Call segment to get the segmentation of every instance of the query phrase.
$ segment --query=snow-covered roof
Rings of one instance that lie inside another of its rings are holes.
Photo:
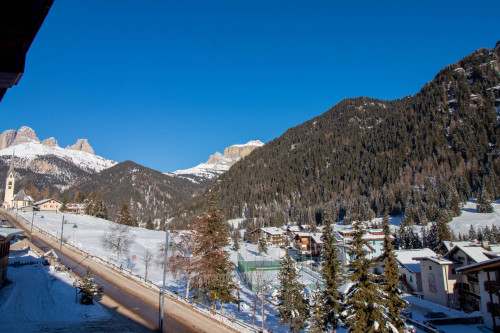
[[[40,205],[45,203],[49,201],[56,201],[58,203],[62,203],[58,200],[53,198],[48,198],[50,199],[43,199],[34,203],[34,205]]]
[[[420,261],[413,258],[421,257],[436,256],[437,254],[429,248],[425,248],[423,249],[416,249],[398,250],[394,251],[397,259],[399,263],[405,267],[410,271],[416,273],[420,272]]]
[[[23,191],[25,190],[21,190],[14,196],[13,201],[24,201],[33,202],[33,198],[31,196],[25,195],[27,194]]]
[[[470,241],[443,241],[442,243],[445,247],[446,248],[446,252],[448,252],[456,245],[469,246],[472,244],[476,244]]]
[[[24,233],[24,230],[11,228],[1,227],[0,228],[0,236],[5,238],[6,237],[12,237],[12,236]]]
[[[461,245],[455,245],[451,251],[450,250],[450,254],[458,250],[462,250],[467,256],[471,258],[474,262],[478,263],[484,261],[489,260],[489,259],[485,254],[486,250],[482,247],[479,245],[474,244],[474,245],[465,246]]]
[[[456,263],[452,261],[442,257],[443,256],[427,256],[425,257],[416,257],[413,259],[420,260],[429,260],[440,265],[450,265]]]
[[[282,235],[286,232],[284,230],[276,227],[265,227],[260,229],[262,230],[262,231],[269,234],[274,235]]]
[[[300,231],[300,227],[298,226],[289,226],[288,229],[289,231],[294,232],[298,232]]]

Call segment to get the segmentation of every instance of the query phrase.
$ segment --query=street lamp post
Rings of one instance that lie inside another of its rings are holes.
[[[165,288],[166,278],[166,271],[167,257],[169,242],[169,233],[167,229],[166,231],[166,236],[165,247],[163,265],[163,279],[161,295],[161,307],[159,319],[159,332],[161,333],[163,332],[164,316],[164,308],[165,292],[166,286]],[[183,254],[184,259],[185,258],[189,258],[193,256],[192,255],[189,251],[190,250],[186,249]]]
[[[33,212],[31,224],[30,239],[30,243],[32,242],[33,226],[34,219],[35,213],[34,209]]]
[[[73,224],[73,228],[77,228],[77,224],[75,223],[70,223],[65,220],[63,214],[62,218],[61,229],[60,249],[60,256],[62,255],[62,251],[63,233],[64,225],[67,224]]]

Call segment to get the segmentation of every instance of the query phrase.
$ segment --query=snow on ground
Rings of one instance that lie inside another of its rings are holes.
[[[493,225],[500,226],[500,200],[492,203],[494,209],[494,213],[478,213],[476,209],[476,200],[470,200],[463,206],[461,216],[454,218],[453,221],[448,224],[453,231],[458,236],[459,233],[464,234],[468,234],[471,224],[477,231],[477,228],[482,228],[486,226],[490,227]]]
[[[30,161],[39,156],[54,155],[60,158],[73,163],[85,170],[91,172],[99,172],[116,164],[116,162],[102,157],[81,151],[72,150],[59,147],[50,147],[38,142],[27,142],[17,145],[8,147],[4,149],[0,150],[0,156],[11,156],[15,150],[16,161],[16,165],[18,164],[17,159],[21,159],[24,163],[23,164],[28,165]]]
[[[403,297],[410,305],[408,309],[412,314],[412,319],[422,323],[423,322],[428,320],[425,316],[426,313],[430,311],[437,312],[443,312],[448,318],[457,318],[481,316],[481,312],[476,312],[468,314],[457,310],[451,309],[410,295],[406,295]],[[480,325],[443,325],[437,326],[440,330],[446,333],[484,333],[485,331],[484,325],[478,324]],[[417,332],[425,332],[418,328]]]
[[[238,227],[244,219],[245,218],[239,218],[235,219],[231,219],[226,222],[228,223],[234,228],[238,228]]]
[[[70,244],[96,257],[116,263],[116,254],[101,245],[101,239],[109,225],[114,222],[85,215],[67,214],[63,217],[69,222],[64,226],[63,237]],[[121,256],[119,265],[129,269],[135,274],[144,277],[145,268],[141,260],[145,253],[146,249],[148,249],[162,258],[163,253],[158,250],[165,240],[165,232],[130,227],[134,240],[128,256]],[[241,312],[237,313],[237,304],[225,304],[223,314],[245,321],[250,324],[252,319],[255,294],[239,279],[239,275],[235,271],[235,279],[241,283],[240,298],[242,302]],[[63,214],[57,213],[37,212],[34,217],[34,226],[40,228],[45,231],[60,239],[61,227]],[[265,327],[273,332],[288,332],[288,326],[280,326],[278,313],[271,304],[265,303],[266,312]],[[166,285],[171,290],[176,292],[180,295],[184,295],[186,290],[185,280],[176,281],[172,275],[167,275]],[[161,268],[154,265],[148,271],[148,279],[158,285],[162,284]],[[256,327],[260,327],[262,320],[260,301],[257,306],[255,322]],[[277,258],[283,250],[269,247],[270,258]],[[255,245],[248,244],[248,256],[252,257],[257,250]],[[29,212],[18,212],[27,220],[30,225],[33,214]],[[228,248],[233,262],[237,262],[237,254]],[[77,228],[72,228],[73,225],[69,223],[76,223]],[[174,241],[178,241],[178,237],[173,236]],[[136,255],[136,260],[132,260],[132,255]]]
[[[64,230],[64,237],[70,244],[104,260],[116,262],[116,254],[104,248],[101,243],[101,239],[109,225],[113,222],[85,215],[75,215],[69,214],[64,216],[69,223],[76,223],[78,227],[74,229],[71,224],[66,224]],[[130,269],[133,274],[144,276],[145,268],[141,260],[147,249],[161,256],[158,250],[165,240],[165,233],[141,228],[130,228],[134,239],[128,256],[121,256],[119,265]],[[468,201],[463,208],[461,216],[456,218],[449,224],[455,233],[468,231],[472,223],[476,227],[494,224],[500,227],[500,201],[493,203],[496,212],[489,214],[479,214],[475,209],[475,201]],[[253,312],[254,294],[241,280],[242,286],[240,294],[242,304],[240,314],[235,304],[224,305],[224,314],[231,315],[250,324]],[[34,225],[59,238],[60,238],[62,213],[44,213],[38,212],[34,218]],[[268,255],[259,256],[256,244],[242,243],[240,250],[241,255],[247,260],[279,260],[285,253],[284,249],[268,246]],[[266,303],[266,314],[265,327],[275,332],[284,332],[288,330],[287,326],[280,326],[278,314],[271,304]],[[167,286],[172,290],[184,295],[186,286],[184,280],[177,281],[170,274],[167,278]],[[160,267],[152,266],[148,272],[148,279],[161,286],[162,278]],[[314,283],[319,274],[307,268],[303,268],[302,273],[305,284]],[[261,326],[261,307],[259,302],[257,307],[256,326]],[[232,261],[237,265],[238,260],[236,252],[228,248]],[[396,216],[390,220],[391,225],[395,227],[399,225],[401,218]],[[31,221],[32,213],[20,213],[26,220]],[[136,259],[132,261],[132,255],[136,255]],[[236,271],[235,276],[239,281],[239,276]],[[239,223],[236,219],[233,224]],[[271,289],[268,296],[272,293]]]
[[[106,310],[99,304],[85,306],[75,302],[75,289],[72,285],[74,279],[66,272],[55,272],[49,267],[39,263],[32,265],[23,265],[19,267],[9,266],[7,276],[8,280],[12,282],[0,290],[0,321],[3,332],[33,332],[48,331],[56,327],[67,327],[69,323],[78,324],[109,320],[110,316]],[[9,261],[31,262],[40,260],[34,253],[27,250],[14,251]]]

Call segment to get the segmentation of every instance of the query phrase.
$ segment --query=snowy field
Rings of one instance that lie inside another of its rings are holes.
[[[165,241],[165,232],[149,230],[136,227],[130,227],[134,241],[127,256],[120,256],[120,262],[116,264],[116,254],[109,250],[104,249],[101,243],[101,239],[111,222],[106,220],[85,215],[67,214],[63,216],[69,223],[64,225],[63,237],[67,243],[104,260],[112,262],[117,265],[129,270],[134,274],[144,277],[145,267],[141,260],[148,249],[162,259],[163,253],[158,250]],[[242,286],[240,297],[242,304],[238,313],[236,304],[225,304],[223,310],[224,315],[232,317],[251,323],[253,314],[254,295],[239,278],[239,274],[235,273],[235,278]],[[34,226],[43,230],[60,239],[63,213],[55,213],[37,212],[34,217]],[[265,303],[266,312],[265,327],[273,332],[284,332],[288,331],[287,327],[279,325],[279,319],[278,314],[269,303]],[[166,285],[171,290],[181,295],[185,294],[186,288],[185,281],[181,280],[177,281],[172,275],[167,275]],[[153,265],[148,271],[148,280],[158,285],[162,285],[162,275],[160,267]],[[255,318],[255,326],[260,328],[262,323],[261,306],[259,301]],[[31,212],[19,212],[19,214],[27,220],[29,225],[33,216]],[[233,262],[237,263],[237,254],[228,248]],[[257,251],[256,245],[247,244],[248,250],[253,253]],[[76,223],[77,228],[73,228],[71,223]],[[272,255],[276,255],[275,251],[271,251]],[[174,241],[179,238],[173,237]],[[134,254],[136,259],[132,260]]]
[[[116,254],[104,248],[101,243],[101,239],[109,225],[113,222],[85,215],[66,214],[65,219],[70,223],[76,223],[77,228],[72,228],[72,224],[66,224],[63,235],[68,243],[91,254],[104,260],[113,262],[117,265],[129,269],[132,273],[144,277],[145,267],[141,260],[147,249],[160,256],[159,248],[165,240],[165,233],[141,228],[130,228],[134,240],[128,255],[120,256],[120,262],[116,263]],[[464,205],[461,216],[454,219],[449,225],[456,234],[468,232],[470,225],[477,227],[491,226],[493,224],[500,226],[500,202],[492,203],[496,212],[489,214],[478,214],[475,208],[475,201],[470,201]],[[236,304],[228,304],[224,306],[224,314],[251,323],[253,313],[254,293],[248,289],[244,282],[239,279],[239,275],[235,271],[235,279],[242,284],[240,295],[242,301],[241,312],[237,312]],[[37,212],[34,217],[34,225],[60,239],[62,213],[43,213]],[[269,254],[262,258],[258,253],[256,244],[242,243],[240,250],[241,255],[247,260],[279,260],[285,253],[283,249],[268,247]],[[288,327],[279,325],[278,313],[271,304],[267,303],[266,310],[265,327],[274,332],[288,332]],[[181,295],[185,294],[185,281],[181,280],[177,281],[173,276],[167,276],[167,287]],[[161,268],[154,266],[148,271],[148,279],[157,285],[161,285],[162,279]],[[260,302],[256,311],[255,325],[260,328],[262,320]],[[237,263],[237,253],[228,248],[232,262]],[[389,221],[395,227],[399,225],[401,218],[396,216]],[[315,277],[307,271],[304,282],[314,281]],[[25,219],[31,222],[32,213],[20,213]],[[239,224],[239,220],[234,220],[233,224]],[[442,327],[444,331],[448,331],[448,327]],[[453,330],[454,333],[461,332],[458,330]],[[132,260],[134,254],[136,259]]]

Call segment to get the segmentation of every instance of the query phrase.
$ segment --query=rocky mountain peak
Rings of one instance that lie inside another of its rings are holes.
[[[254,140],[242,145],[235,145],[225,148],[223,156],[231,158],[234,159],[238,159],[238,160],[247,156],[255,149],[264,145],[264,143],[259,140]]]
[[[44,139],[42,142],[43,145],[51,147],[59,147],[58,144],[57,140],[53,137],[49,137],[51,138]]]
[[[93,155],[95,155],[93,148],[89,144],[87,139],[78,139],[76,143],[75,144],[71,146],[67,146],[66,149],[81,151],[89,153]]]
[[[23,143],[32,141],[36,142],[40,142],[40,141],[36,135],[35,131],[29,127],[25,126],[22,126],[16,133],[15,138],[11,145],[15,145]]]

